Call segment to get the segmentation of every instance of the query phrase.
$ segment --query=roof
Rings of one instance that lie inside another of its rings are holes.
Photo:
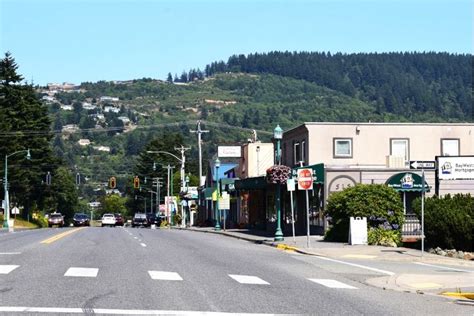
[[[218,175],[219,179],[223,178],[227,178],[226,173],[237,166],[237,164],[233,163],[221,163],[221,164],[218,170]],[[216,181],[215,172],[215,167],[214,162],[211,167],[212,167],[212,171],[213,181]]]

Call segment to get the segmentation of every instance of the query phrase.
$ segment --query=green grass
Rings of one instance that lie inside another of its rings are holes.
[[[20,218],[16,218],[18,219],[15,219],[14,226],[16,228],[38,228],[38,225],[35,224],[24,220]]]

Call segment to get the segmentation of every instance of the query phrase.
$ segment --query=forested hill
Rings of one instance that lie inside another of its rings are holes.
[[[473,121],[472,84],[472,55],[463,55],[443,53],[386,53],[336,54],[312,52],[270,52],[231,56],[227,62],[214,62],[206,66],[206,75],[211,76],[217,73],[228,72],[266,73],[306,80],[351,96],[374,106],[378,114],[391,113],[409,118],[424,113],[424,117],[450,120]]]

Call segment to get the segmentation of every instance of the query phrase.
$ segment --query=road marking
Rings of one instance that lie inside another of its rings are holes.
[[[229,274],[229,276],[238,282],[242,284],[263,284],[268,285],[269,283],[265,281],[260,278],[255,276],[241,275],[233,275]]]
[[[377,257],[378,256],[370,255],[353,254],[347,254],[349,255],[345,255],[341,257],[347,258],[351,258],[368,259],[372,259]]]
[[[347,265],[369,270],[384,274],[390,275],[394,275],[396,273],[389,271],[383,270],[362,265],[348,262],[338,260],[325,257],[318,256],[314,256],[314,258],[317,258],[323,260],[334,262]]]
[[[257,316],[262,315],[277,315],[275,314],[251,313],[245,313],[215,312],[172,310],[148,310],[114,309],[109,309],[93,308],[87,311],[90,313],[97,314],[131,315],[193,315],[197,316],[214,315],[252,315]],[[32,307],[10,306],[0,306],[0,313],[11,313],[15,312],[24,313],[41,313],[64,314],[86,314],[82,308],[72,308],[50,307]]]
[[[22,253],[20,252],[3,252],[5,253],[0,253],[0,255],[18,255]]]
[[[19,267],[18,265],[0,265],[0,274],[8,274],[15,269]]]
[[[426,283],[415,283],[407,284],[411,287],[414,288],[423,289],[436,288],[440,288],[443,286],[440,284],[428,282],[424,282]]]
[[[443,269],[451,270],[459,272],[463,272],[474,273],[474,271],[468,270],[459,269],[453,268],[442,266],[435,265],[429,264],[418,262],[414,262],[414,264],[416,264],[431,267]]]
[[[68,269],[64,275],[64,276],[75,277],[97,277],[98,271],[100,269],[94,268],[86,268],[72,267]]]
[[[56,241],[73,233],[86,228],[87,227],[80,227],[82,228],[78,228],[70,230],[64,232],[53,236],[49,238],[42,241],[40,243],[49,244]]]
[[[336,280],[330,279],[315,279],[309,278],[308,280],[322,285],[331,288],[350,289],[359,289],[356,287],[354,287],[344,283],[340,282]]]
[[[138,239],[139,238],[135,236],[134,239]]]
[[[148,272],[150,276],[153,280],[166,280],[179,281],[183,280],[181,276],[177,273],[176,272],[156,271],[148,271]]]
[[[147,245],[143,243],[141,243],[140,244],[142,247],[146,247]]]

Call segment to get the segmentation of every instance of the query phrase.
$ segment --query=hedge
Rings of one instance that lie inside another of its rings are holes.
[[[424,224],[426,240],[426,244],[431,247],[440,247],[446,249],[453,249],[467,251],[473,251],[474,222],[474,198],[469,195],[457,194],[453,196],[449,195],[442,197],[431,197],[425,199]],[[421,221],[421,199],[416,199],[413,203],[413,209]]]

